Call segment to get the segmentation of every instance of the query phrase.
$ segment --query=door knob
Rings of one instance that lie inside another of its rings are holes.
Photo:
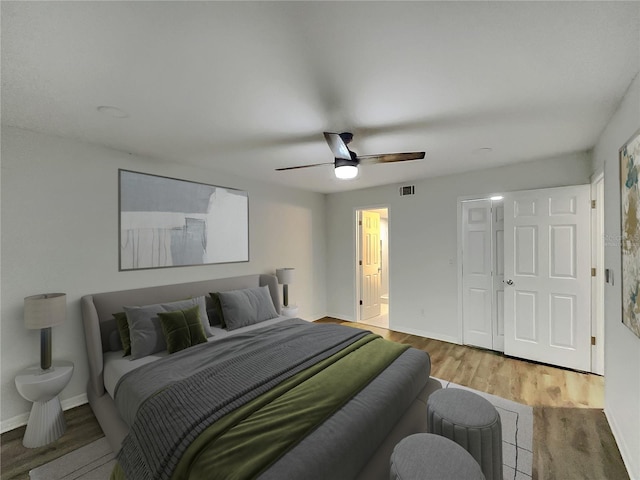
[[[510,279],[505,282],[505,283],[510,286],[514,284],[514,282]]]

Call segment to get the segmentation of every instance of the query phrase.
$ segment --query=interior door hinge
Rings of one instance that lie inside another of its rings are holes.
[[[596,276],[596,268],[591,268],[591,276],[594,277]]]
[[[596,200],[591,200],[591,208],[594,209],[596,208]]]
[[[359,265],[362,266],[362,260],[359,260]]]
[[[594,346],[596,345],[596,338],[595,336],[591,336],[591,345]]]
[[[363,301],[361,299],[359,302],[360,305],[363,305]]]

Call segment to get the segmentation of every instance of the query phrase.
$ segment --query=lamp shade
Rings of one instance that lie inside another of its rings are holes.
[[[24,299],[24,319],[25,327],[29,329],[39,329],[51,327],[63,323],[66,317],[66,294],[62,293],[50,293],[31,296]]]
[[[293,283],[294,277],[294,268],[281,268],[276,270],[276,274],[279,284],[288,285]]]

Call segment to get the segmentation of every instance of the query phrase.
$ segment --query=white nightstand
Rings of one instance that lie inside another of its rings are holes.
[[[52,368],[43,372],[39,366],[32,366],[22,371],[16,376],[15,381],[18,392],[27,400],[34,402],[29,418],[23,441],[23,445],[28,448],[36,448],[52,442],[59,438],[65,431],[66,427],[62,410],[58,395],[66,386],[71,378],[74,367],[73,363],[68,361],[57,361],[52,363]]]
[[[298,315],[298,306],[294,305],[291,305],[287,306],[282,306],[281,309],[281,314],[282,316],[293,317],[297,317]]]

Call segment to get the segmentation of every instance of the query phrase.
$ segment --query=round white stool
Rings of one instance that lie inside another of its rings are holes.
[[[15,381],[18,392],[27,400],[34,402],[31,410],[22,444],[28,448],[34,448],[46,445],[58,439],[65,431],[65,423],[63,413],[58,395],[66,386],[70,380],[74,369],[73,363],[68,361],[58,361],[52,363],[52,368],[43,372],[39,366],[32,366],[22,371],[16,376]]]

